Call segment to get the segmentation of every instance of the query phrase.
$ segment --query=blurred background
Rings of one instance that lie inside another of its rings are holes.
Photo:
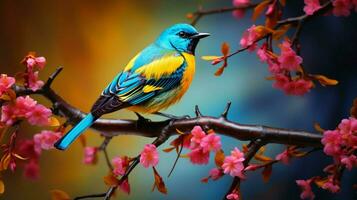
[[[61,96],[73,105],[84,111],[88,111],[104,87],[126,64],[130,58],[154,40],[163,29],[177,22],[189,22],[185,17],[187,13],[194,11],[202,4],[204,9],[231,6],[231,0],[188,0],[118,1],[114,0],[100,1],[62,1],[58,0],[44,1],[0,0],[0,72],[12,75],[25,69],[19,62],[30,51],[36,51],[38,55],[47,57],[47,67],[39,74],[44,81],[58,66],[63,66],[64,70],[54,82],[53,87]],[[357,17],[355,13],[348,17],[338,17],[329,16],[316,18],[304,27],[301,37],[304,64],[309,72],[322,74],[341,81],[336,87],[317,87],[303,97],[287,96],[282,92],[271,87],[272,82],[264,80],[269,74],[266,65],[259,62],[255,54],[244,52],[230,59],[230,64],[221,77],[213,76],[216,69],[207,62],[197,59],[196,75],[191,87],[180,103],[165,111],[177,115],[193,114],[194,105],[198,104],[204,114],[216,116],[221,113],[227,101],[232,101],[232,107],[229,118],[234,121],[246,124],[261,124],[276,127],[314,131],[313,123],[318,121],[324,129],[334,129],[341,119],[349,116],[349,109],[353,100],[357,95]],[[49,189],[62,189],[73,197],[87,194],[104,192],[106,188],[103,182],[103,177],[108,171],[101,153],[97,166],[87,166],[82,163],[83,149],[78,141],[69,150],[62,152],[54,150],[45,152],[41,158],[41,175],[37,181],[26,180],[19,169],[14,174],[7,172],[2,175],[6,185],[6,192],[0,199],[12,200],[19,199],[50,199]],[[208,166],[194,166],[185,159],[180,159],[172,177],[166,178],[174,160],[175,154],[160,153],[160,162],[158,168],[168,188],[168,195],[163,195],[156,191],[150,192],[154,179],[151,171],[140,166],[136,168],[130,177],[132,192],[129,196],[119,192],[115,199],[168,199],[173,200],[188,199],[221,199],[231,183],[231,178],[227,176],[219,180],[205,184],[199,182],[214,166],[213,159]],[[316,175],[323,175],[322,169],[333,160],[319,151],[306,158],[296,159],[288,166],[280,164],[274,165],[272,177],[268,183],[264,183],[259,172],[249,173],[247,180],[242,183],[242,191],[245,199],[253,200],[264,199],[270,200],[299,199],[300,190],[295,183],[295,179],[306,179]],[[239,48],[239,41],[244,30],[252,25],[250,10],[244,19],[237,20],[229,13],[204,17],[197,25],[198,31],[209,32],[213,35],[201,41],[196,52],[197,56],[208,55],[219,55],[221,42],[229,42],[233,50]],[[109,146],[109,156],[124,155],[135,156],[150,139],[132,136],[121,136],[114,138]],[[357,176],[356,171],[346,171],[342,183],[342,190],[337,196],[313,187],[318,199],[357,199],[356,190],[352,189],[352,184],[356,184]],[[302,15],[303,1],[289,1],[284,17]],[[87,131],[88,144],[93,147],[98,145],[103,141],[96,132]],[[223,144],[225,152],[229,152],[235,145],[240,147],[243,143],[224,136]],[[266,154],[274,156],[285,148],[280,145],[268,145]],[[120,111],[109,116],[116,118],[135,118],[132,112]],[[29,138],[39,129],[24,126],[20,133]],[[46,100],[36,97],[40,102],[49,105]],[[161,120],[157,117],[148,116],[153,120]],[[168,143],[160,148],[168,148]]]

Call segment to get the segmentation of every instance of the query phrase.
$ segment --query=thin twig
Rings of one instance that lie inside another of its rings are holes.
[[[228,7],[215,9],[207,10],[198,9],[196,12],[191,13],[192,17],[191,25],[196,25],[199,20],[204,16],[209,15],[222,13],[235,11],[236,10],[242,10],[250,9],[254,8],[257,4],[248,4],[250,5],[235,7]]]

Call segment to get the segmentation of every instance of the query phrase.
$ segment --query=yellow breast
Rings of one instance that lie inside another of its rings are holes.
[[[195,59],[194,55],[186,53],[183,53],[183,56],[186,62],[186,68],[183,74],[183,75],[180,86],[175,89],[172,90],[159,95],[157,97],[153,97],[151,100],[144,104],[130,107],[128,109],[135,112],[148,113],[153,113],[165,109],[173,104],[177,103],[183,96],[185,94],[189,87],[193,79],[193,78],[195,71]]]

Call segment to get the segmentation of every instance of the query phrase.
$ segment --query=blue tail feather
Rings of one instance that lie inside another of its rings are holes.
[[[60,150],[64,150],[68,148],[70,144],[74,142],[74,140],[78,138],[82,133],[94,123],[95,119],[93,115],[91,114],[89,114],[84,118],[75,126],[64,136],[59,140],[56,142],[54,146],[58,149]]]

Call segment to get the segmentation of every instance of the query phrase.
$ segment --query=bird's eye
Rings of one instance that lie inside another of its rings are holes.
[[[180,31],[178,34],[179,36],[183,38],[187,38],[188,36],[188,34],[183,31]]]

